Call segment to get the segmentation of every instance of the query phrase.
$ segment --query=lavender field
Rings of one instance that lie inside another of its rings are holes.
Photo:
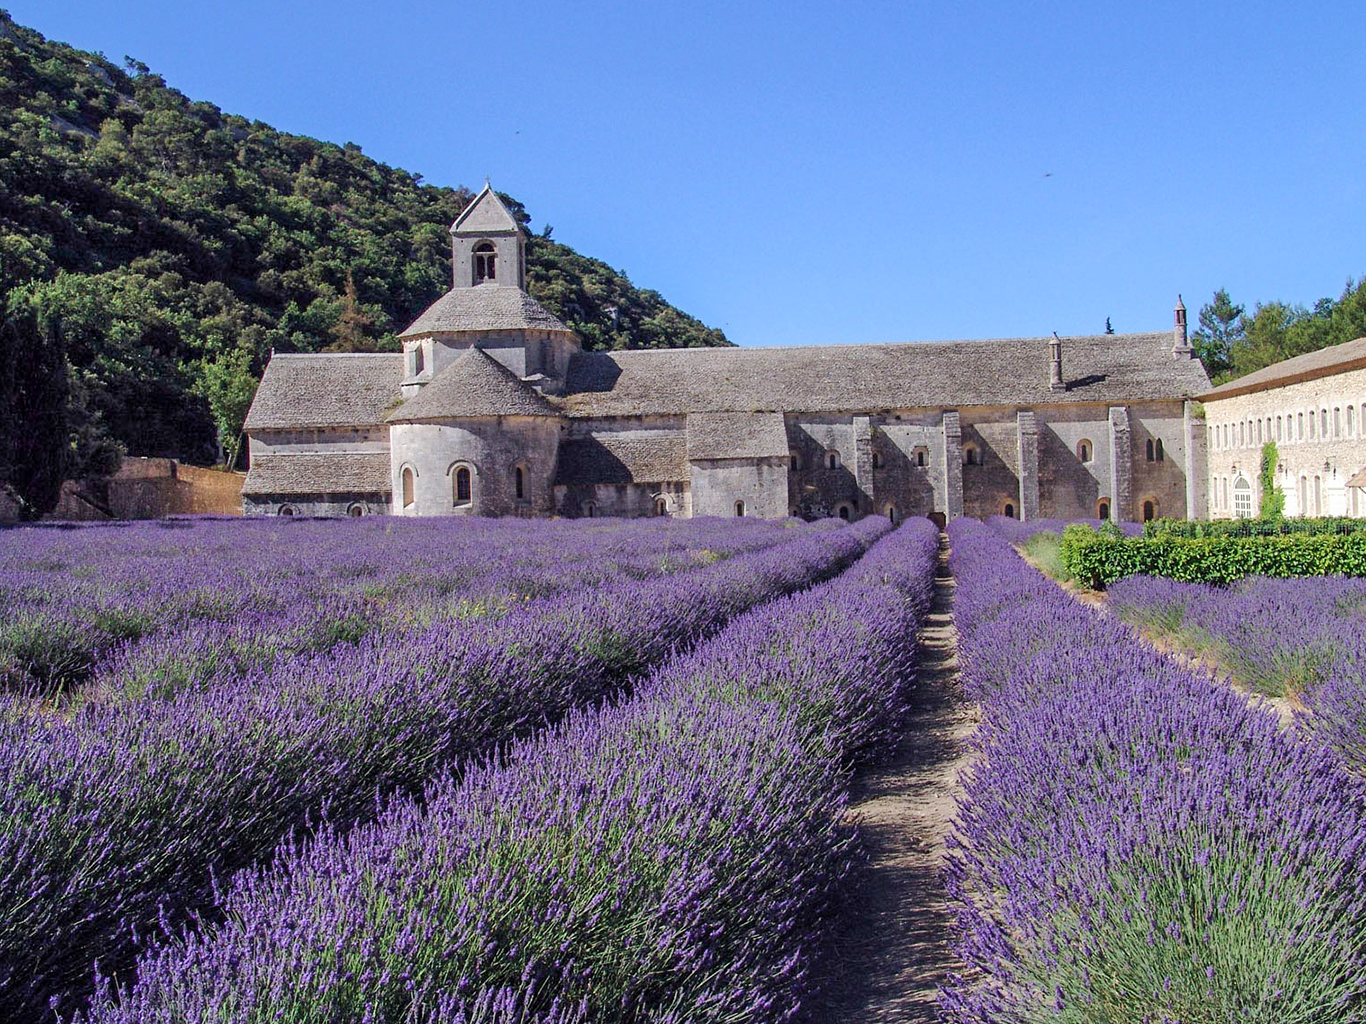
[[[967,968],[945,989],[943,1005],[950,1020],[960,1022],[1086,1021],[1213,1022],[1359,1021],[1366,1018],[1366,788],[1328,751],[1280,729],[1274,716],[1200,670],[1184,668],[1140,639],[1114,617],[1076,601],[1018,558],[1005,538],[981,524],[959,520],[951,528],[963,681],[983,707],[976,766],[965,783],[948,878],[962,909],[959,950]]]
[[[0,534],[0,578],[11,606],[0,707],[0,1016],[7,1020],[559,1020],[782,1019],[796,1002],[827,903],[854,855],[849,830],[836,825],[852,765],[898,721],[915,668],[915,629],[928,604],[938,533],[921,520],[897,530],[875,516],[854,525],[653,520],[552,523],[501,521],[204,522],[73,529],[23,529]]]

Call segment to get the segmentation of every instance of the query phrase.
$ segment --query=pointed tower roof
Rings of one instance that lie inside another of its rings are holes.
[[[469,348],[411,398],[387,417],[387,422],[416,422],[445,419],[505,416],[559,416],[558,410],[539,393],[479,348]]]
[[[484,187],[454,221],[450,228],[451,234],[470,235],[495,235],[521,232],[521,227],[501,199],[492,189],[487,181]]]

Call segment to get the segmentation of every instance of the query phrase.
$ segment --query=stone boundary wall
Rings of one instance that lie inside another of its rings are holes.
[[[246,474],[179,464],[173,459],[126,457],[115,475],[105,480],[65,481],[56,510],[44,519],[56,521],[104,521],[112,519],[155,519],[175,515],[209,514],[220,515],[242,515],[241,491]],[[14,522],[18,516],[18,507],[8,495],[0,493],[0,522]]]

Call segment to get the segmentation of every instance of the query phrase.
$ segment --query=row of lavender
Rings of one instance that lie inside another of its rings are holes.
[[[274,866],[240,874],[222,897],[226,923],[166,938],[140,961],[136,982],[121,991],[105,986],[86,1019],[96,1022],[483,1022],[505,1024],[637,1021],[781,1021],[795,1011],[831,899],[855,854],[853,836],[839,825],[853,761],[879,742],[904,714],[916,659],[915,633],[930,603],[938,531],[925,520],[914,520],[881,541],[837,580],[748,612],[692,654],[673,659],[621,705],[578,714],[490,765],[432,783],[422,801],[400,800],[374,825],[283,849]]]
[[[960,652],[965,683],[984,708],[977,760],[957,820],[948,880],[962,907],[960,953],[973,970],[947,987],[942,1000],[950,1019],[961,1022],[1089,1021],[1180,1022],[1366,1020],[1366,792],[1329,755],[1280,731],[1273,716],[1199,672],[1185,670],[1132,635],[1123,624],[1072,599],[1018,559],[1006,540],[981,524],[961,520],[951,528]]]
[[[1296,717],[1297,725],[1307,737],[1328,742],[1354,771],[1366,774],[1366,579],[1331,576],[1290,579],[1250,578],[1226,588],[1135,575],[1110,586],[1106,605],[1127,621],[1212,660],[1236,682],[1271,696],[1297,696],[1306,712]]]
[[[376,633],[323,654],[303,653],[242,675],[154,700],[89,702],[70,715],[56,716],[17,696],[0,696],[0,927],[0,1018],[37,1020],[53,996],[71,1003],[89,990],[94,959],[117,971],[130,963],[140,935],[208,901],[214,879],[266,857],[282,839],[326,814],[337,828],[374,817],[379,796],[418,789],[437,772],[558,719],[568,710],[607,698],[651,665],[713,633],[738,612],[830,576],[859,556],[888,526],[873,521],[829,530],[789,530],[780,544],[665,578],[626,580],[517,604],[498,617],[441,620],[422,630]]]
[[[301,651],[321,650],[380,628],[410,628],[439,619],[485,614],[519,600],[599,585],[621,577],[647,579],[774,543],[785,534],[784,526],[752,519],[703,523],[662,519],[585,525],[520,521],[368,519],[344,522],[236,520],[0,531],[0,599],[8,611],[0,627],[0,687],[51,693],[94,678],[107,693],[184,683],[185,665],[203,665],[214,674],[242,669]],[[110,653],[132,643],[116,660]]]

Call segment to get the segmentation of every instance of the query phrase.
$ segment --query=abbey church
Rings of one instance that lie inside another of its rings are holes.
[[[1178,299],[1172,330],[1140,334],[892,344],[585,352],[571,330],[525,292],[525,235],[497,195],[487,185],[451,227],[454,285],[401,334],[403,353],[273,355],[246,421],[251,457],[242,503],[247,514],[356,515],[695,516],[929,516],[1106,518],[1205,517],[1205,429],[1192,400],[1211,388],[1187,340],[1186,311]]]

